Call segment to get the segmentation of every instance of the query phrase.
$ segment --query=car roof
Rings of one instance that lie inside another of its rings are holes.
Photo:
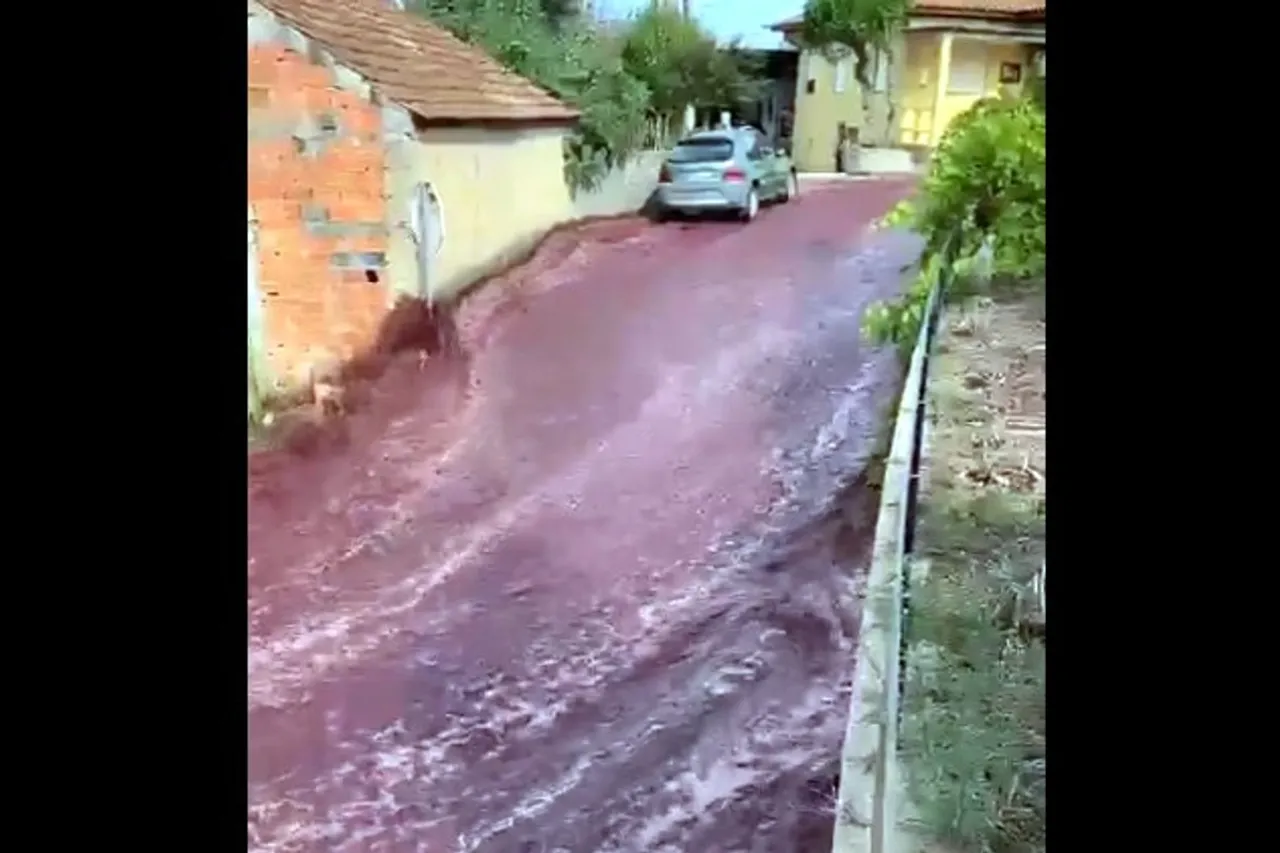
[[[737,137],[736,131],[716,130],[706,130],[704,131],[696,131],[682,138],[679,142],[698,141],[705,141],[703,140],[733,142]]]

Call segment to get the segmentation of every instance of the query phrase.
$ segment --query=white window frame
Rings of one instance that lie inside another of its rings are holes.
[[[888,53],[877,48],[873,54],[873,65],[874,73],[872,90],[877,93],[887,92],[889,88],[890,57]]]
[[[846,92],[852,72],[853,56],[845,55],[839,58],[836,63],[833,88],[836,93],[839,94]]]

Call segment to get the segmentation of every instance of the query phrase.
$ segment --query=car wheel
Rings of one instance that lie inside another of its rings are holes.
[[[798,196],[798,180],[795,172],[789,172],[786,179],[785,191],[782,198],[783,204]]]
[[[740,218],[745,222],[750,222],[754,220],[759,211],[759,197],[756,188],[752,187],[749,191],[745,202],[740,214]]]

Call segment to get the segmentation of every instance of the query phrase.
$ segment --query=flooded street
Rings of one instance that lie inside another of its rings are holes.
[[[343,448],[302,458],[282,452],[251,458],[249,506],[249,850],[276,853],[781,853],[829,850],[834,777],[845,718],[861,575],[869,555],[877,496],[858,481],[900,376],[895,355],[863,344],[858,327],[865,306],[898,291],[921,246],[909,234],[869,232],[869,225],[912,189],[907,179],[810,186],[796,203],[763,211],[755,223],[602,223],[551,238],[528,268],[483,287],[459,312],[460,359],[393,370]]]

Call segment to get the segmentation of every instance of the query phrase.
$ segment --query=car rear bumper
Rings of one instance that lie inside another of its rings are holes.
[[[735,210],[745,207],[750,184],[740,183],[705,186],[688,186],[676,184],[659,184],[658,189],[658,200],[663,207],[671,209],[692,211],[707,210]]]

